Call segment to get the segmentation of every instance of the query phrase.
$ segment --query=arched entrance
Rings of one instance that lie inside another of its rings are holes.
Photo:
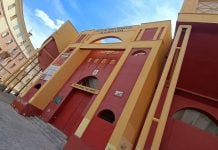
[[[57,113],[52,120],[51,123],[62,131],[67,135],[69,136],[70,135],[74,132],[79,125],[84,115],[85,115],[84,111],[86,108],[88,104],[89,106],[93,94],[88,92],[89,91],[84,91],[80,89],[78,89],[74,87],[69,95],[65,98],[63,103],[62,105],[57,112]],[[90,76],[88,77],[86,77],[78,82],[77,84],[85,88],[88,87],[88,88],[97,89],[98,87],[98,80],[96,77]]]

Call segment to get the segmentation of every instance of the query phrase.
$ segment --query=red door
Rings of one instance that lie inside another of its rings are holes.
[[[54,121],[53,119],[52,124],[62,131],[68,136],[75,131],[81,121],[83,117],[82,116],[83,112],[89,103],[93,95],[89,93],[75,89],[74,88],[66,99],[66,102],[57,114],[57,115],[54,116]]]

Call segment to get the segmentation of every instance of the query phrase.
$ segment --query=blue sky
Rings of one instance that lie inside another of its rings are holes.
[[[123,26],[135,25],[147,22],[163,20],[172,20],[172,25],[175,26],[175,22],[179,11],[182,5],[183,0],[39,0],[24,0],[24,16],[26,25],[28,31],[32,32],[32,36],[31,39],[35,47],[39,48],[44,40],[56,30],[67,20],[70,20],[79,32],[84,30],[97,29],[101,29],[114,27]]]

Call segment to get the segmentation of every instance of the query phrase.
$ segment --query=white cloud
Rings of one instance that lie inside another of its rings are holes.
[[[43,10],[37,9],[35,11],[35,15],[41,19],[44,23],[45,25],[54,30],[56,30],[65,22],[63,21],[58,19],[54,20],[51,19],[48,15],[49,14],[46,14]]]
[[[25,5],[24,6],[24,17],[27,30],[28,31],[32,33],[32,37],[31,35],[30,39],[34,47],[37,48],[41,47],[42,42],[53,32],[52,30],[45,26],[40,24],[37,20],[35,15],[31,12],[33,11]]]
[[[174,32],[177,16],[178,13],[182,3],[182,0],[174,1],[176,0],[162,0],[164,1],[156,0],[128,0],[124,2],[120,2],[122,3],[120,4],[124,6],[121,11],[123,15],[122,20],[117,24],[122,26],[129,25],[134,25],[142,23],[156,21],[167,20],[171,20],[172,22],[172,31]]]

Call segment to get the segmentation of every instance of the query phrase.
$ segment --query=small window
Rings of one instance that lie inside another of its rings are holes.
[[[131,55],[136,56],[145,55],[146,53],[146,51],[142,50],[138,50],[132,53],[134,54]]]
[[[113,123],[115,121],[115,117],[114,113],[110,110],[108,109],[104,109],[106,110],[102,110],[98,115],[98,117],[108,122]]]
[[[176,112],[173,116],[174,119],[179,120],[187,124],[189,124],[198,128],[206,131],[218,136],[218,127],[216,123],[211,118],[211,117],[197,110],[193,109],[184,109]]]
[[[20,45],[21,46],[26,43],[26,40],[25,40],[21,42]]]
[[[13,43],[13,39],[11,39],[5,43],[8,45],[11,45],[9,44]]]
[[[8,10],[9,10],[16,6],[16,4],[14,3],[8,6]]]
[[[9,68],[13,68],[17,65],[14,63],[10,65]]]
[[[30,45],[28,45],[24,47],[26,48],[24,49],[28,49],[30,46]]]
[[[34,88],[39,90],[41,88],[41,84],[36,84],[34,87]]]
[[[7,36],[8,34],[9,36],[9,32],[5,32],[1,34],[2,39],[3,38]]]
[[[21,37],[23,35],[22,32],[20,32],[17,34],[17,38]]]
[[[17,15],[16,14],[10,17],[10,19],[11,21],[15,19],[16,17],[17,19]]]
[[[10,57],[10,54],[8,52],[4,51],[0,53],[0,59],[5,59]]]
[[[12,56],[14,56],[15,55],[17,51],[17,47],[14,48],[9,51]]]
[[[12,28],[15,30],[17,30],[19,28],[19,24],[17,24]]]
[[[21,61],[23,58],[24,60],[24,57],[22,53],[18,56],[18,60]]]

